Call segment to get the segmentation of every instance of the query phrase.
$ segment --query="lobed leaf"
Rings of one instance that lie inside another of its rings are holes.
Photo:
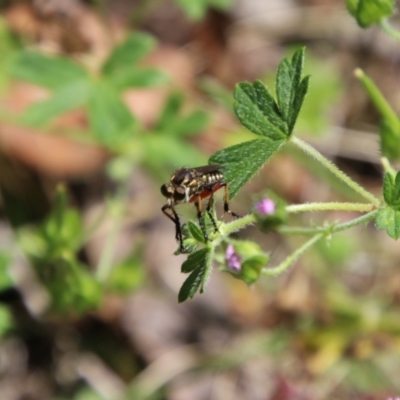
[[[37,85],[52,89],[58,89],[67,86],[75,81],[81,81],[89,78],[85,69],[67,58],[46,56],[39,53],[24,50],[18,53],[11,64],[11,73],[15,78],[27,81]]]
[[[263,113],[266,118],[273,124],[277,126],[280,130],[286,134],[288,133],[288,129],[287,124],[283,121],[281,113],[277,104],[275,100],[272,95],[268,89],[261,81],[256,80],[253,85],[256,95],[256,100],[258,105],[260,109]]]
[[[193,298],[195,294],[200,286],[204,272],[205,268],[205,264],[201,264],[203,265],[193,270],[192,272],[183,284],[178,294],[178,300],[180,303],[183,302],[189,298]]]
[[[393,203],[394,205],[398,205],[400,201],[400,171],[398,172],[397,172],[394,183],[393,192]]]
[[[392,175],[390,173],[386,173],[383,180],[383,194],[385,202],[389,205],[391,205],[393,201],[393,188],[394,184]]]
[[[293,100],[292,105],[290,109],[290,112],[288,124],[289,132],[292,132],[294,128],[297,118],[303,104],[304,98],[307,93],[309,85],[309,82],[310,76],[305,76],[298,87]]]
[[[205,247],[190,254],[187,259],[182,265],[181,268],[181,272],[184,273],[188,273],[198,268],[202,267],[205,263],[206,258],[210,255],[208,254],[211,251],[206,247]]]
[[[234,103],[234,110],[238,118],[245,127],[255,134],[267,137],[272,140],[280,141],[286,138],[287,128],[284,122],[277,115],[276,104],[271,102],[272,97],[266,88],[265,90],[261,88],[262,82],[257,82],[253,85],[247,82],[243,82],[236,85],[234,93],[235,102]]]
[[[209,281],[212,271],[213,262],[214,248],[210,248],[209,251],[206,256],[205,259],[204,272],[203,270],[200,288],[200,293],[204,293],[207,285]]]
[[[167,74],[157,69],[153,68],[143,68],[133,67],[129,65],[129,66],[120,69],[118,73],[110,75],[110,80],[117,90],[121,90],[132,87],[137,87],[141,88],[146,87],[152,87],[160,85],[168,82],[169,78]]]
[[[383,180],[383,194],[386,204],[393,207],[397,209],[400,205],[400,170],[394,178],[390,173],[386,173]]]
[[[209,115],[206,111],[202,110],[195,110],[188,115],[177,118],[174,129],[174,134],[177,136],[186,136],[199,133],[206,128],[210,120]]]
[[[213,154],[209,160],[209,164],[222,164],[226,182],[229,184],[230,198],[233,198],[243,185],[250,180],[255,173],[278,151],[285,142],[284,140],[278,141],[274,141],[267,138],[263,138],[238,144],[219,151]]]
[[[92,86],[89,101],[89,117],[90,123],[96,137],[101,143],[111,147],[117,146],[122,144],[128,139],[136,125],[136,121],[131,113],[115,91],[108,85],[104,82],[99,81]]]
[[[192,221],[188,221],[188,226],[190,233],[194,239],[201,243],[205,243],[204,235],[203,234],[199,226],[193,222]],[[186,272],[184,271],[182,270],[182,272]]]
[[[378,229],[385,229],[389,236],[396,240],[400,237],[400,210],[396,210],[390,206],[387,206],[381,209],[380,209],[377,215],[376,220],[376,225]]]
[[[183,102],[183,97],[181,93],[173,93],[169,96],[159,117],[155,127],[156,130],[164,130],[168,128],[172,124],[180,110]]]
[[[291,70],[291,66],[289,60],[284,58],[279,65],[276,78],[276,92],[279,108],[284,120],[288,121],[289,111],[292,93]]]
[[[86,80],[77,80],[67,85],[57,89],[49,99],[35,103],[26,110],[22,117],[22,122],[34,126],[39,126],[46,123],[55,117],[71,110],[85,105],[88,99],[90,91],[89,88],[89,82]]]
[[[287,123],[289,135],[293,132],[294,126],[308,89],[309,79],[308,77],[301,79],[302,72],[304,64],[304,55],[305,51],[302,47],[294,53],[291,62],[287,59],[282,60],[278,68],[276,83],[276,90],[279,108],[285,122]]]
[[[157,42],[153,37],[147,34],[135,32],[130,34],[123,43],[115,48],[103,66],[102,70],[107,75],[114,75],[118,73],[121,68],[131,67],[135,64],[152,50],[155,48]]]
[[[365,28],[373,24],[379,22],[383,18],[393,15],[395,2],[394,0],[346,0],[346,4],[347,8],[350,13],[356,20],[359,26]]]

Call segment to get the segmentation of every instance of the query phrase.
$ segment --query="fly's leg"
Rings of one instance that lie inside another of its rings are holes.
[[[201,199],[199,196],[198,199],[195,203],[195,205],[197,212],[197,216],[199,223],[201,229],[206,243],[207,242],[209,241],[208,236],[207,234],[203,216],[203,213],[201,207]]]
[[[206,210],[208,215],[209,215],[211,221],[215,232],[218,232],[218,228],[213,214],[212,211],[212,209],[214,201],[214,193],[212,193],[209,199]]]
[[[229,214],[236,218],[240,218],[240,215],[230,210],[229,205],[229,196],[228,185],[225,183],[223,184],[224,188],[224,212]]]
[[[175,226],[175,238],[179,243],[179,250],[182,251],[184,250],[182,233],[180,221],[178,215],[173,207],[168,205],[164,205],[161,209],[165,216],[167,216],[170,220],[174,222]],[[171,214],[166,211],[170,210]]]

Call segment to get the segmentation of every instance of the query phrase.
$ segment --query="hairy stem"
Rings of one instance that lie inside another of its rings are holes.
[[[345,211],[349,211],[368,212],[374,210],[377,206],[370,204],[361,203],[331,202],[326,203],[308,203],[296,205],[290,205],[285,208],[288,213],[296,213],[310,211]]]
[[[332,162],[327,159],[313,147],[297,137],[293,136],[291,140],[296,145],[323,165],[342,181],[363,197],[375,205],[378,206],[380,203],[379,199],[374,196],[374,195],[367,191],[343,172],[336,166]]]
[[[345,223],[324,227],[315,228],[313,233],[311,229],[300,232],[300,228],[296,233],[307,234],[314,234],[314,236],[306,242],[290,255],[282,262],[278,266],[271,268],[266,268],[261,271],[265,275],[277,275],[283,272],[288,268],[308,249],[323,237],[339,232],[370,221],[375,218],[375,217],[379,210],[375,210],[369,213]]]
[[[266,268],[262,270],[262,274],[267,275],[277,275],[284,272],[291,265],[308,249],[323,237],[324,235],[323,233],[319,233],[315,235],[290,255],[281,263],[277,266],[272,268]]]
[[[327,226],[308,227],[296,226],[282,226],[278,228],[278,232],[284,234],[292,234],[307,235],[321,233],[330,234],[339,232],[370,221],[376,217],[378,210],[374,210],[366,214],[347,222],[340,224],[331,224]]]

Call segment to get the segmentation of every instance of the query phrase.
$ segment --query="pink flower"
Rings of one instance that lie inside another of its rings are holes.
[[[255,208],[258,213],[262,215],[270,215],[275,213],[275,202],[272,200],[268,198],[264,198],[264,199],[257,203],[256,202]]]
[[[231,271],[239,272],[241,269],[241,261],[240,256],[236,253],[234,247],[230,243],[227,247],[225,256],[226,262],[228,269],[233,270]]]

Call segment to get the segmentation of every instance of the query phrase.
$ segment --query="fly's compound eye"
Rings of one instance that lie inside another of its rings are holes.
[[[163,185],[162,185],[160,189],[163,196],[167,198],[172,197],[174,191],[171,185],[165,184]]]
[[[185,192],[185,188],[183,187],[177,187],[175,190],[175,192],[174,197],[176,201],[182,201],[185,197],[186,193]]]

